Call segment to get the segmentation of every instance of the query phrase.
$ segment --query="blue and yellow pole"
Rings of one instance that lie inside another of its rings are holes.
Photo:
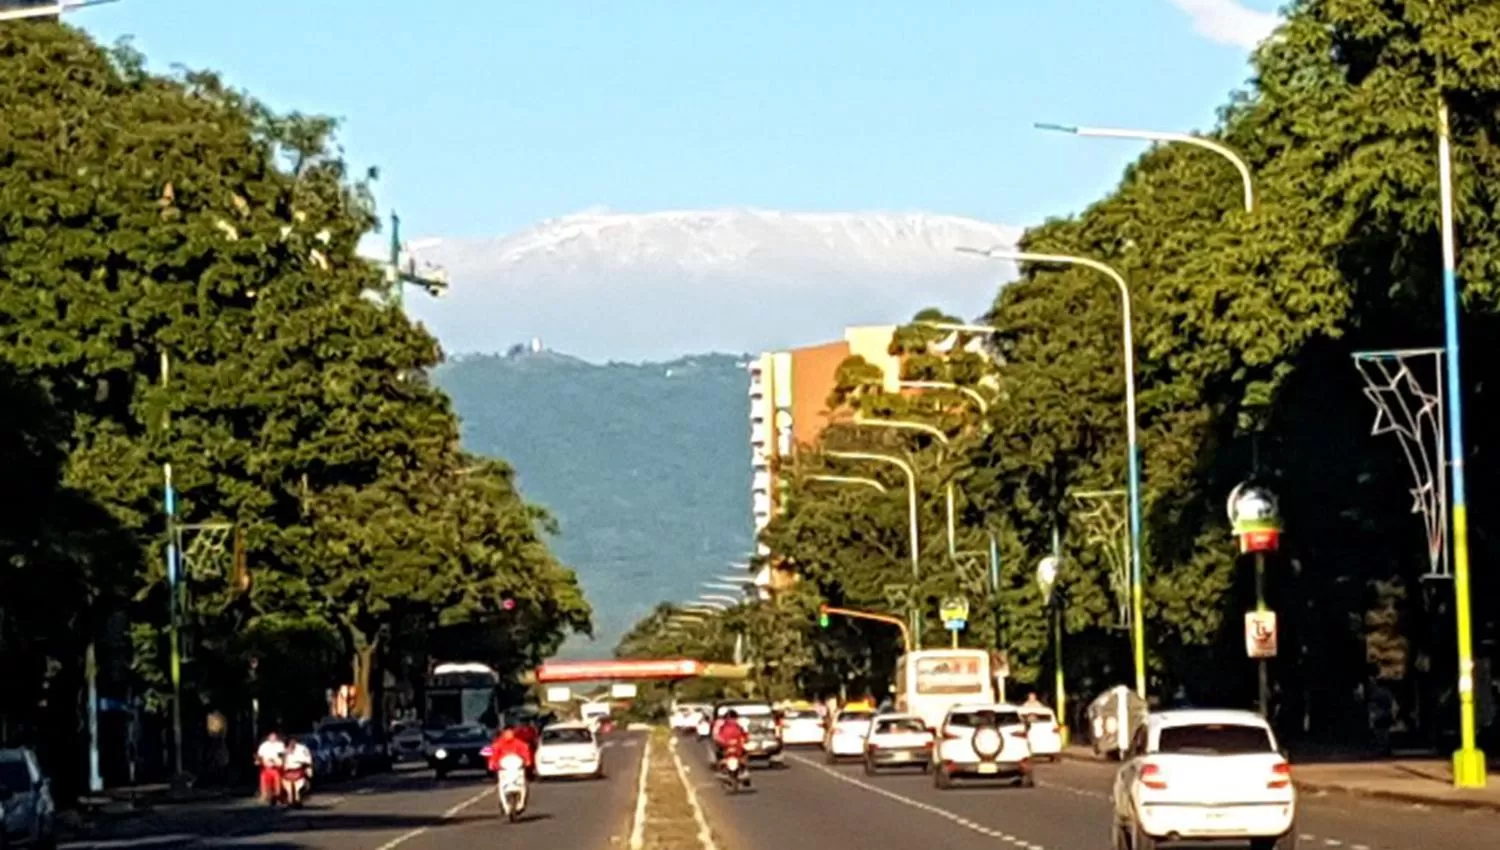
[[[1448,436],[1447,441],[1452,480],[1452,538],[1458,662],[1458,686],[1460,717],[1460,747],[1453,757],[1454,785],[1461,788],[1480,788],[1486,785],[1486,764],[1484,754],[1477,748],[1467,518],[1465,482],[1465,451],[1462,433],[1462,386],[1460,378],[1460,343],[1458,329],[1459,317],[1454,229],[1450,130],[1446,102],[1439,105],[1439,154],[1446,368],[1446,381],[1449,399]]]

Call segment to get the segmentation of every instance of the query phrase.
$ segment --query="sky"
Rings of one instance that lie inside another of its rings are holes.
[[[383,211],[399,210],[406,236],[480,237],[519,232],[544,219],[597,208],[625,211],[743,207],[805,211],[923,210],[1021,226],[1076,212],[1105,193],[1142,148],[1135,142],[1076,138],[1035,130],[1034,121],[1176,130],[1208,129],[1231,91],[1247,83],[1249,50],[1275,23],[1268,0],[958,0],[930,3],[887,0],[648,0],[523,2],[347,0],[123,0],[71,13],[69,20],[107,43],[127,36],[155,69],[211,69],[279,110],[327,114],[343,119],[340,140],[352,165],[381,169],[375,193]]]

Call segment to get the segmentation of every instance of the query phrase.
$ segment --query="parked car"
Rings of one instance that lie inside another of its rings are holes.
[[[1007,779],[1022,787],[1033,787],[1034,779],[1025,721],[1017,707],[1009,704],[956,705],[948,710],[939,731],[937,746],[933,750],[934,783],[939,788],[948,788],[959,777]]]
[[[427,760],[438,779],[442,779],[454,771],[463,769],[488,770],[487,751],[491,742],[491,736],[488,730],[477,724],[467,724],[447,728],[435,735],[428,745]]]
[[[0,749],[0,846],[15,848],[23,846],[39,848],[50,848],[56,845],[56,809],[52,795],[50,779],[44,774],[35,753],[28,748]]]
[[[1297,845],[1295,824],[1297,801],[1289,763],[1279,750],[1275,735],[1265,720],[1256,713],[1240,710],[1179,710],[1152,714],[1136,731],[1113,785],[1113,847],[1152,850],[1166,840],[1248,840],[1253,850],[1289,850]]]
[[[393,762],[418,761],[425,759],[426,753],[426,737],[419,722],[415,721],[399,721],[392,725],[390,740],[390,754]]]
[[[317,724],[316,731],[337,733],[346,736],[352,751],[352,770],[349,775],[360,776],[384,771],[390,768],[391,757],[383,735],[365,720],[352,718],[329,718]]]
[[[595,735],[586,723],[578,722],[553,724],[541,730],[535,758],[535,769],[537,778],[587,777],[596,779],[603,777],[602,752]]]
[[[934,745],[934,734],[918,716],[905,714],[881,714],[872,719],[865,744],[864,766],[866,773],[872,775],[887,767],[917,767],[924,773],[931,768],[931,755]]]

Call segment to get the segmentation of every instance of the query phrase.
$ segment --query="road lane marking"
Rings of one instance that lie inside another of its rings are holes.
[[[669,752],[673,760],[677,775],[684,788],[695,821],[698,827],[698,837],[700,845],[704,850],[718,850],[716,846],[693,784],[688,781],[685,768],[678,754],[677,739],[673,736],[668,742]]]
[[[450,819],[471,806],[494,793],[493,789],[487,787],[473,796],[449,808],[441,814],[442,819]],[[419,827],[399,836],[379,846],[376,850],[391,850],[412,839],[421,836],[429,831],[431,827]]]
[[[634,818],[629,841],[629,847],[633,850],[640,850],[644,845],[644,830],[646,818],[648,769],[650,762],[650,746],[644,748],[639,770],[638,786]]]
[[[171,844],[178,844],[198,841],[201,837],[194,834],[178,833],[174,834],[123,839],[71,842],[58,845],[58,850],[124,850],[128,848],[139,848]]]
[[[937,815],[975,833],[988,836],[1013,845],[1021,850],[1046,850],[1044,845],[1028,842],[1015,836],[983,826],[945,809],[922,802],[852,777],[812,760],[791,754],[790,758],[842,781],[891,799],[917,809]]]

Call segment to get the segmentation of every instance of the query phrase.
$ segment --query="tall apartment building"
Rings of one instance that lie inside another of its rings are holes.
[[[749,363],[752,482],[752,506],[757,534],[770,522],[779,501],[779,486],[776,479],[780,459],[793,455],[799,447],[814,445],[828,425],[843,412],[828,410],[827,400],[836,383],[837,368],[848,358],[856,355],[883,370],[887,391],[898,392],[900,376],[899,359],[888,352],[895,325],[847,327],[841,340],[787,350],[764,353]]]

